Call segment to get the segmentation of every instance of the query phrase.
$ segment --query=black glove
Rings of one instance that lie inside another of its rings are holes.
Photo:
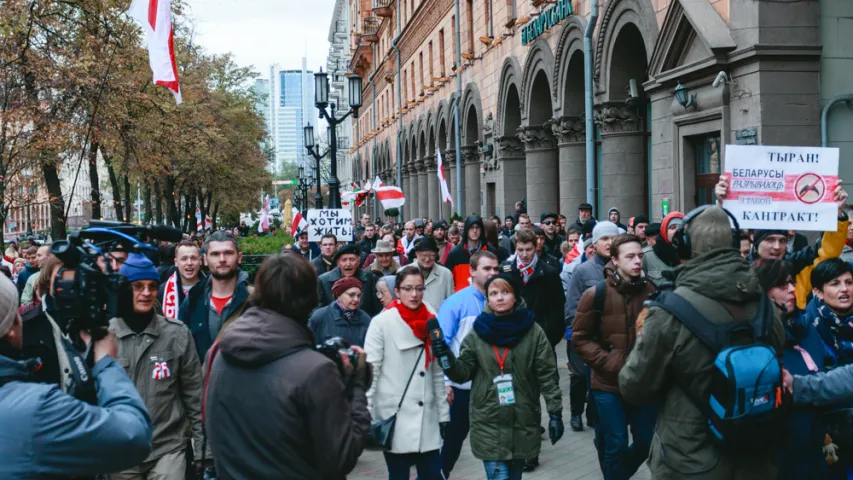
[[[440,422],[439,426],[440,430],[440,435],[443,441],[445,439],[446,431],[449,424],[449,422]]]
[[[557,413],[555,414],[549,414],[549,437],[551,441],[552,445],[561,439],[564,433],[564,426],[561,413]]]
[[[444,340],[437,342],[431,342],[432,356],[436,358],[443,356],[448,356],[450,350],[447,346]]]

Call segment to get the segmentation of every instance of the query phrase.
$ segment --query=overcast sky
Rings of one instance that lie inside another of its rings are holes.
[[[284,68],[301,68],[301,57],[307,56],[309,69],[315,71],[325,63],[329,48],[328,35],[335,0],[187,0],[189,7],[188,16],[195,20],[195,41],[210,53],[222,53],[231,52],[240,66],[251,66],[265,78],[269,77],[269,66],[277,62]]]

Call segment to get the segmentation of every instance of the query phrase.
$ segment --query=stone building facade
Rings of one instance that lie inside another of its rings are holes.
[[[578,204],[587,199],[586,184],[583,36],[590,12],[590,0],[458,0],[459,20],[454,0],[350,0],[352,38],[350,70],[365,78],[361,113],[354,123],[352,178],[360,182],[380,175],[386,184],[400,184],[407,197],[403,216],[450,217],[450,205],[441,203],[436,171],[436,153],[442,154],[450,189],[463,214],[511,215],[515,202],[526,198],[528,211],[537,220],[542,212],[557,211],[573,217]],[[822,67],[850,73],[849,48],[853,1],[829,0],[833,8],[812,0],[599,0],[599,16],[592,40],[595,142],[595,215],[601,217],[611,208],[620,208],[625,218],[643,213],[660,220],[664,200],[671,210],[685,211],[712,201],[713,187],[723,166],[725,144],[820,145],[821,106],[834,95],[853,92],[853,81],[822,79]],[[853,135],[851,110],[839,107],[832,113],[831,143],[842,147],[842,171],[853,162]],[[679,83],[693,100],[685,107],[677,101],[674,91]],[[457,164],[454,108],[459,108],[459,168]],[[571,1],[572,16],[553,13]],[[456,198],[459,181],[463,195]],[[459,28],[460,46],[454,41]]]

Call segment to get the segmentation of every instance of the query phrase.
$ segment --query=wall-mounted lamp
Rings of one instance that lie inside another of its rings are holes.
[[[686,109],[690,107],[696,107],[696,94],[689,94],[688,90],[679,82],[675,88],[674,93],[679,104]]]

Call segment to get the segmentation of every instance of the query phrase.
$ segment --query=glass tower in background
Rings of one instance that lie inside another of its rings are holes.
[[[306,154],[303,139],[303,127],[309,123],[316,127],[316,114],[312,104],[314,95],[313,72],[306,69],[307,61],[303,57],[301,70],[282,69],[278,64],[271,65],[270,70],[269,95],[267,118],[267,124],[275,154],[274,161],[274,171],[279,172],[285,164],[302,165]]]

